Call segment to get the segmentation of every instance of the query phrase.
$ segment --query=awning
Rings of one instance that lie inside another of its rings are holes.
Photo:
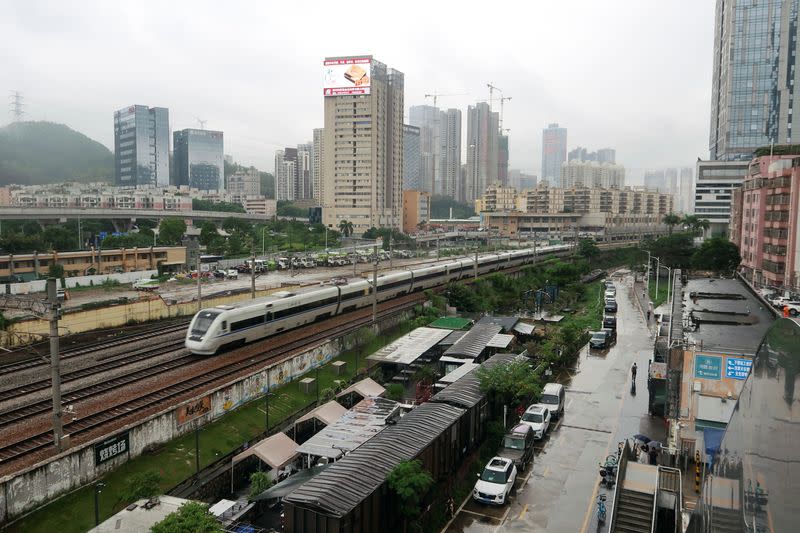
[[[220,517],[227,511],[231,508],[236,505],[235,501],[228,500],[226,499],[222,499],[208,509],[209,513],[210,513],[216,517]]]
[[[513,330],[521,334],[526,335],[531,335],[535,329],[534,325],[522,322],[518,322],[514,325]]]
[[[703,430],[703,437],[706,455],[711,459],[707,462],[711,465],[713,465],[716,454],[719,453],[722,439],[726,433],[724,429],[717,429],[707,428]]]
[[[438,361],[445,363],[458,363],[456,364],[473,363],[475,358],[462,358],[450,356],[442,356]]]
[[[363,397],[381,397],[385,392],[385,388],[372,379],[368,377],[361,380],[348,387],[336,395],[337,398],[344,396],[352,392],[356,392]]]
[[[299,455],[296,451],[297,445],[292,439],[283,433],[278,433],[263,440],[237,455],[232,459],[232,465],[252,455],[256,455],[260,460],[274,469],[279,469],[290,463]]]
[[[462,377],[474,369],[481,365],[469,362],[466,362],[460,366],[439,379],[437,383],[445,385],[458,381]]]
[[[450,330],[440,329],[425,327],[421,327],[412,331],[396,340],[367,357],[368,360],[383,363],[389,363],[407,365],[412,363],[426,352],[435,346],[442,340],[449,335]]]
[[[502,334],[497,333],[487,344],[486,347],[504,348],[508,347],[514,339],[514,335]]]
[[[326,425],[330,425],[340,419],[348,410],[334,400],[332,400],[314,409],[305,415],[299,418],[295,423],[295,425],[314,418],[319,420]]]

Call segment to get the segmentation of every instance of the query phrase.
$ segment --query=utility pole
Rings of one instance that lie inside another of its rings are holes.
[[[197,272],[197,291],[198,309],[198,313],[202,307],[201,280],[201,258],[198,250],[198,253],[196,262]]]
[[[478,261],[479,245],[479,241],[477,238],[476,241],[475,255],[474,268],[474,279],[478,279]]]
[[[54,444],[58,452],[62,451],[63,423],[62,419],[60,370],[58,322],[61,312],[57,291],[57,280],[54,278],[48,278],[46,283],[49,308],[48,313],[50,332],[50,352],[52,389]]]
[[[353,276],[356,277],[357,275],[357,265],[358,259],[355,241],[354,239],[353,250],[353,255],[352,259],[353,263]]]
[[[251,263],[250,267],[251,273],[251,295],[252,299],[256,299],[256,287],[255,282],[256,278],[255,271],[255,255],[254,252],[251,256]]]
[[[648,300],[649,298],[649,291],[650,273],[651,255],[650,251],[647,251],[648,257],[646,272],[646,293]]]
[[[374,249],[374,260],[373,283],[373,293],[372,316],[372,323],[375,324],[377,320],[377,294],[378,290],[377,285],[378,259],[378,247],[376,242]]]
[[[77,220],[78,236],[78,250],[82,250],[83,246],[82,241],[82,236],[81,219],[79,216]]]
[[[659,281],[660,273],[660,258],[656,257],[657,264],[656,275],[656,295],[655,297],[657,300],[658,296]]]
[[[393,239],[391,235],[390,234],[389,242],[390,270],[392,270],[393,266]]]
[[[95,525],[99,526],[100,522],[99,511],[99,494],[103,491],[101,490],[105,487],[105,483],[99,482],[95,484],[94,490],[95,518]]]

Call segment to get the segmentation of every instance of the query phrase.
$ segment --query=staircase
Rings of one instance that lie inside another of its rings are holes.
[[[618,500],[612,533],[643,533],[651,531],[653,513],[654,495],[625,489],[622,489],[617,495]]]
[[[739,512],[729,509],[714,507],[712,511],[713,517],[713,529],[714,533],[737,533],[743,531],[743,524],[742,524]]]

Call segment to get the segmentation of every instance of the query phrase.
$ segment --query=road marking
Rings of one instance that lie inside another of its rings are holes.
[[[528,504],[525,504],[522,511],[521,512],[518,517],[518,520],[521,520],[524,516],[526,513],[528,509]]]
[[[542,477],[547,477],[547,475],[549,471],[549,467],[550,466],[546,467],[542,475]]]
[[[463,512],[471,514],[477,516],[492,519],[494,520],[498,520],[498,518],[485,514],[473,511],[466,509],[462,509],[458,512]]]
[[[567,425],[565,424],[562,426],[573,429],[577,429],[587,431],[598,432],[603,433],[610,434],[613,432],[609,430],[585,427],[583,426]],[[621,397],[624,398],[624,395]]]
[[[570,399],[566,406],[566,409],[569,409],[573,401],[574,400]]]

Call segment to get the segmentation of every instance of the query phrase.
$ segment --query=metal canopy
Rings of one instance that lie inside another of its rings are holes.
[[[477,358],[481,355],[488,344],[494,336],[501,332],[502,326],[494,324],[477,324],[452,346],[445,351],[444,355],[449,356],[472,358]]]
[[[410,364],[450,334],[450,330],[440,329],[425,327],[421,327],[414,330],[367,357],[368,360],[375,361],[381,363],[390,363],[406,365]]]

